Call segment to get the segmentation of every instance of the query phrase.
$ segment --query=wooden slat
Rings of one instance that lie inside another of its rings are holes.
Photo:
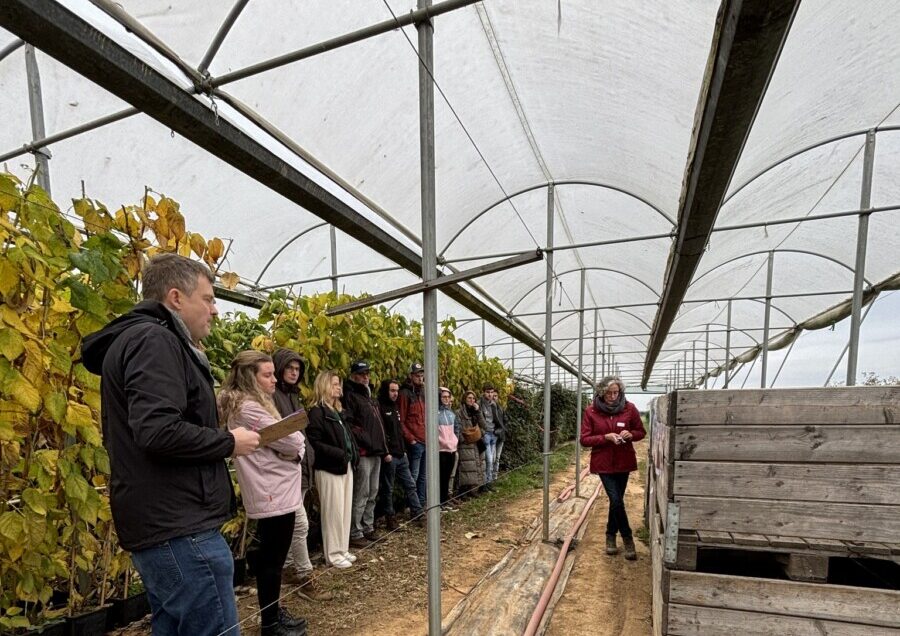
[[[827,581],[829,568],[829,556],[802,554],[782,554],[778,556],[778,560],[781,564],[786,575],[793,581],[806,581],[823,583]]]
[[[671,572],[670,577],[670,603],[749,611],[788,616],[794,616],[886,627],[900,628],[900,591],[822,584],[807,583],[769,579],[686,572]]]
[[[675,460],[712,461],[835,463],[852,464],[873,464],[877,463],[900,464],[900,426],[872,425],[855,426],[852,432],[843,427],[809,425],[805,426],[742,426],[679,427],[675,429]]]
[[[704,544],[720,544],[725,545],[734,543],[731,534],[727,532],[703,530],[698,530],[697,533],[698,540]]]
[[[819,537],[805,539],[811,550],[821,550],[833,552],[847,552],[847,545],[843,541],[830,538]]]
[[[796,537],[789,537],[778,535],[767,535],[769,540],[770,545],[774,548],[789,549],[808,549],[809,547],[807,543],[802,538]]]
[[[668,619],[668,636],[769,636],[778,635],[801,636],[900,636],[900,629],[889,628],[804,618],[799,618],[751,612],[671,604],[669,608]]]
[[[845,541],[848,551],[860,554],[886,556],[891,555],[891,548],[887,545],[882,543],[872,542]]]
[[[895,424],[900,422],[900,387],[852,387],[840,388],[725,390],[679,392],[675,418],[669,425],[688,426],[711,424],[756,424],[777,425],[781,423],[800,424]]]
[[[777,501],[730,498],[688,497],[675,497],[680,506],[680,527],[684,529],[725,531],[769,535],[783,535],[801,537],[809,543],[828,540],[835,541],[847,540],[892,543],[900,542],[900,508],[888,506]]]
[[[682,461],[675,463],[674,495],[686,495],[833,502],[900,505],[900,463],[891,465],[790,464]]]
[[[653,636],[664,636],[666,632],[669,585],[669,572],[663,565],[663,551],[664,531],[658,509],[653,509],[651,516],[650,534],[652,588],[651,601]]]
[[[732,532],[731,534],[735,545],[756,546],[769,546],[769,540],[765,535],[749,533]]]

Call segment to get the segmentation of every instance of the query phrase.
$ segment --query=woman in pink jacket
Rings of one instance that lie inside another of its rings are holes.
[[[257,536],[259,543],[257,584],[263,636],[288,636],[306,633],[306,619],[291,617],[279,604],[282,570],[292,538],[296,510],[302,505],[300,461],[304,450],[304,437],[298,431],[258,449],[252,454],[233,458],[243,502],[248,518],[257,520]],[[272,360],[268,355],[255,351],[243,351],[236,356],[218,395],[219,420],[230,429],[243,427],[257,432],[281,419],[272,398],[277,381]]]
[[[598,383],[596,395],[592,403],[584,412],[581,428],[581,445],[592,448],[590,466],[591,473],[599,475],[610,501],[606,531],[606,554],[617,555],[616,533],[622,534],[624,546],[624,557],[629,560],[636,560],[636,553],[632,533],[627,517],[624,499],[629,473],[638,469],[633,442],[643,439],[646,435],[638,409],[625,399],[625,384],[616,376],[606,376]]]

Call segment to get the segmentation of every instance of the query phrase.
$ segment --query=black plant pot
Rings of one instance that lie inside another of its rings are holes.
[[[236,587],[244,585],[247,577],[247,562],[246,558],[242,557],[240,558],[234,558],[234,563],[233,586]]]
[[[103,636],[106,631],[106,624],[108,605],[77,616],[70,618],[68,622],[69,629],[68,636]]]
[[[126,598],[123,603],[123,624],[127,625],[140,619],[150,613],[151,609],[148,596],[146,592],[142,592]]]
[[[67,623],[63,620],[58,620],[45,623],[41,625],[32,628],[25,632],[25,636],[67,636]]]

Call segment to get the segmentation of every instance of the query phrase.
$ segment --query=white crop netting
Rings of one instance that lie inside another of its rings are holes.
[[[713,0],[683,0],[664,3],[490,0],[434,18],[437,250],[454,268],[463,269],[547,245],[547,182],[555,181],[555,246],[662,235],[658,238],[554,251],[553,346],[571,362],[577,358],[581,268],[585,273],[585,368],[593,376],[605,367],[593,349],[611,349],[623,378],[637,384],[661,293],[697,105],[719,5]],[[803,0],[734,175],[716,228],[859,209],[865,130],[878,126],[871,204],[877,207],[900,206],[900,108],[900,4],[887,0],[850,4],[833,0]],[[281,131],[365,198],[340,186],[222,101],[196,98],[420,253],[420,210],[417,35],[408,27],[222,86]],[[330,229],[313,215],[141,113],[51,145],[50,175],[54,199],[64,203],[83,191],[111,205],[137,201],[147,185],[179,200],[191,229],[233,240],[226,265],[243,276],[243,290],[287,286],[306,294],[331,289]],[[732,298],[730,350],[732,358],[762,343],[768,252],[774,251],[772,337],[847,300],[853,283],[857,219],[852,217],[714,232],[649,383],[669,383],[676,362],[702,375],[708,331],[710,369],[724,363],[728,298]],[[354,0],[253,2],[246,6],[208,67],[212,78],[392,17],[415,9],[413,0]],[[207,1],[123,0],[122,7],[191,67],[198,67],[232,3]],[[38,51],[48,136],[125,109],[130,105]],[[478,278],[476,295],[541,336],[545,328],[545,261]],[[0,155],[32,141],[23,47],[0,60]],[[543,358],[442,295],[439,316],[459,319],[457,334],[526,375],[543,375]],[[187,91],[194,88],[180,68],[87,0],[60,1]],[[865,279],[875,286],[899,271],[897,213],[887,211],[871,215]],[[337,268],[342,275],[395,266],[372,248],[337,232]],[[414,282],[419,276],[394,268],[373,274],[341,277],[339,288],[350,293],[377,293]],[[7,159],[5,167],[24,177],[34,166],[32,154]],[[396,304],[397,310],[420,317],[421,301],[415,296]],[[16,39],[0,29],[0,51]]]

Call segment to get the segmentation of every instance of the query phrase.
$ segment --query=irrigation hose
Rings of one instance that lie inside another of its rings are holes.
[[[545,586],[538,603],[524,632],[524,636],[534,636],[540,624],[557,584],[572,540],[585,520],[600,492],[602,484],[598,484],[594,492],[585,505],[581,514],[566,536],[553,570]]]

